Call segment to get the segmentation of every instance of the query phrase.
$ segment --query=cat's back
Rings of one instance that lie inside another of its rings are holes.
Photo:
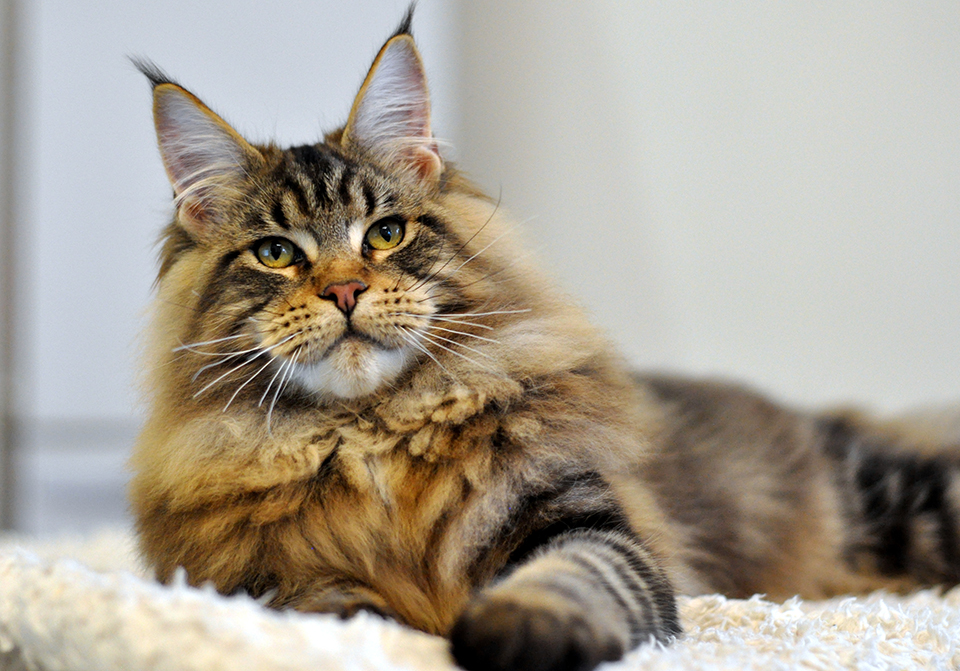
[[[693,593],[719,591],[736,596],[763,593],[778,599],[801,593],[814,598],[850,588],[840,559],[844,528],[842,505],[835,486],[835,472],[822,448],[825,438],[822,421],[813,414],[791,410],[748,388],[724,382],[645,374],[634,377],[648,403],[656,406],[660,424],[640,473],[670,522],[682,574],[677,581],[682,590]]]

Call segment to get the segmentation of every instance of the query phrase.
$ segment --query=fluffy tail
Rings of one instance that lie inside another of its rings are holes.
[[[847,558],[858,573],[885,578],[904,579],[911,585],[960,584],[960,443],[937,443],[927,427],[905,424],[869,426],[857,418],[839,417],[822,421],[824,452],[835,463],[837,483],[848,520]]]

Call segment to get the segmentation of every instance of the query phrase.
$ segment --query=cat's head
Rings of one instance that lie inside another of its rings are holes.
[[[346,124],[319,143],[286,149],[248,142],[200,100],[150,64],[139,64],[153,85],[155,124],[163,162],[174,190],[176,217],[164,234],[159,282],[160,328],[178,353],[168,366],[190,380],[192,396],[225,405],[243,400],[271,408],[279,395],[351,399],[388,389],[413,368],[433,367],[439,375],[456,375],[458,370],[497,368],[497,357],[486,350],[498,344],[489,333],[512,316],[528,312],[517,286],[514,253],[484,253],[498,239],[497,204],[483,197],[444,162],[431,130],[430,104],[423,64],[409,31],[409,18],[380,50],[354,102]]]

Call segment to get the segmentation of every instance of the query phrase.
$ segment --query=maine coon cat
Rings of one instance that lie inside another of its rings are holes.
[[[163,234],[149,361],[150,412],[134,455],[131,496],[142,553],[163,582],[182,566],[193,585],[210,581],[222,593],[248,592],[275,607],[350,615],[366,609],[451,640],[452,655],[466,669],[589,669],[651,639],[666,642],[680,634],[674,593],[819,597],[849,591],[960,582],[960,449],[908,425],[872,423],[859,417],[797,413],[735,386],[632,374],[574,304],[530,264],[503,211],[442,157],[431,131],[427,85],[408,17],[376,57],[343,126],[317,143],[288,148],[249,143],[197,98],[150,64],[140,64],[152,84],[160,154],[174,190],[176,215]]]

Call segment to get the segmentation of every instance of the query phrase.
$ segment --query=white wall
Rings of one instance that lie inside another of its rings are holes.
[[[884,408],[960,399],[960,34],[960,4],[953,2],[732,3],[728,2],[521,2],[493,0],[464,3],[463,160],[527,224],[529,242],[639,366],[733,376],[805,405],[852,399]]]

